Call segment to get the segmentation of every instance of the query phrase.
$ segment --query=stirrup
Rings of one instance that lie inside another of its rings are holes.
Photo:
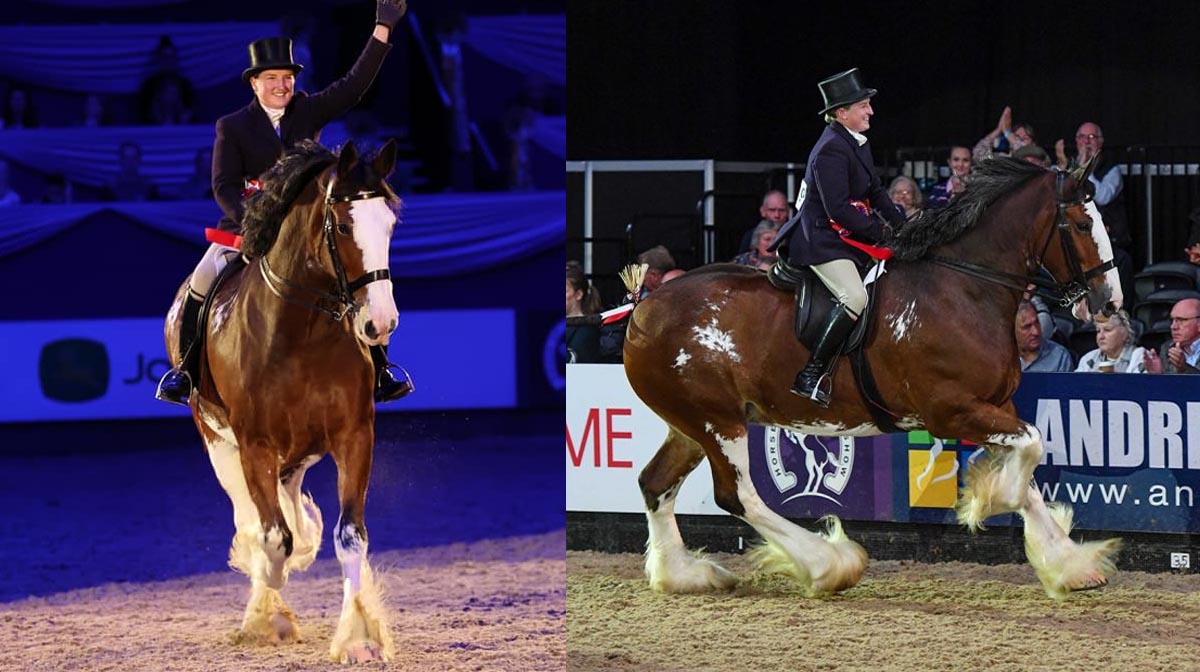
[[[190,395],[193,389],[193,385],[190,374],[186,370],[178,369],[170,369],[160,380],[155,395],[156,399],[170,403],[188,407]]]
[[[810,391],[805,383],[802,387],[795,384],[789,389],[793,394],[810,400],[822,408],[828,408],[831,402],[832,382],[832,375],[828,372],[822,372],[813,385]],[[796,382],[802,382],[798,374]],[[829,392],[824,389],[827,385]]]
[[[397,400],[406,396],[415,390],[411,376],[404,367],[390,362],[378,372],[375,383],[374,400],[379,403]],[[394,368],[398,370],[402,376],[397,377],[389,370]]]

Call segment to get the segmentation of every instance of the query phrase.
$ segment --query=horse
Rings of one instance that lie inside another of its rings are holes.
[[[391,659],[395,649],[367,555],[368,539],[363,513],[374,442],[373,366],[366,348],[386,341],[398,322],[388,267],[389,245],[400,201],[385,181],[395,165],[396,148],[390,140],[373,158],[360,158],[354,144],[346,143],[337,154],[307,140],[284,154],[262,179],[263,190],[248,199],[241,250],[248,264],[213,288],[202,334],[201,375],[189,405],[217,478],[233,504],[235,532],[229,553],[229,565],[250,577],[251,591],[237,639],[251,644],[300,641],[301,632],[295,615],[280,596],[290,572],[307,570],[317,555],[323,531],[322,515],[309,494],[300,492],[305,472],[328,452],[337,465],[340,514],[332,539],[344,578],[343,604],[329,654],[336,663]],[[165,337],[172,363],[178,364],[182,355],[177,348],[186,280],[166,316]]]
[[[875,315],[862,344],[886,413],[864,401],[850,375],[835,376],[828,410],[790,392],[792,377],[808,356],[793,335],[793,296],[774,287],[763,272],[726,263],[699,268],[649,293],[632,312],[624,347],[624,367],[633,391],[668,425],[668,435],[638,477],[649,525],[644,568],[652,589],[663,592],[697,592],[732,588],[738,578],[705,555],[685,548],[674,515],[674,498],[687,475],[707,456],[712,470],[715,503],[751,525],[765,541],[751,552],[762,568],[791,574],[809,596],[824,596],[855,586],[866,569],[867,555],[832,515],[821,532],[809,531],[767,508],[749,477],[747,423],[778,426],[812,435],[867,436],[893,431],[924,429],[937,436],[968,439],[987,449],[969,468],[956,505],[957,519],[974,531],[990,516],[1015,511],[1023,517],[1026,554],[1049,596],[1060,599],[1072,591],[1102,587],[1113,571],[1119,539],[1078,544],[1070,539],[1071,510],[1059,504],[1046,505],[1031,477],[1044,452],[1037,428],[1018,417],[1012,400],[1020,376],[1013,321],[1022,293],[1031,282],[1059,292],[1062,303],[1109,314],[1122,302],[1110,244],[1087,182],[1094,161],[1068,175],[1004,157],[978,166],[969,186],[945,209],[925,213],[887,239],[893,254],[869,304]],[[1045,270],[1054,282],[1036,277]]]

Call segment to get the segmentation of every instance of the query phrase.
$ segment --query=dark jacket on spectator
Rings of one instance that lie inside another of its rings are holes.
[[[217,120],[213,155],[213,193],[224,214],[218,226],[221,230],[238,231],[244,210],[242,199],[245,180],[256,179],[276,162],[284,150],[305,139],[318,140],[321,129],[332,120],[344,114],[358,102],[369,88],[391,46],[372,37],[354,65],[346,75],[322,91],[312,95],[296,90],[280,123],[280,136],[276,133],[266,113],[255,98],[248,106]]]

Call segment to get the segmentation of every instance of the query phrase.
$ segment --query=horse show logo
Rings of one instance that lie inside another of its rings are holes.
[[[966,453],[965,462],[969,464],[979,457],[983,449],[968,441],[945,440],[932,436],[928,431],[912,431],[907,434],[908,480],[909,506],[914,507],[941,508],[952,508],[956,502],[960,477],[965,468],[960,460],[959,449]]]
[[[46,343],[39,354],[38,369],[39,380],[43,396],[52,400],[77,403],[98,399],[106,394],[110,380],[110,363],[107,350],[103,344],[94,340],[82,338],[68,338]]]
[[[764,428],[764,449],[767,467],[772,481],[780,494],[791,493],[779,502],[783,504],[802,497],[822,498],[841,506],[840,498],[850,479],[854,464],[855,441],[853,437],[826,437],[807,434],[790,429],[775,426]],[[789,466],[803,465],[803,481]]]

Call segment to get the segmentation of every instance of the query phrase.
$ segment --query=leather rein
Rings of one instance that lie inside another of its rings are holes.
[[[1084,270],[1074,244],[1069,241],[1069,223],[1065,215],[1067,208],[1084,205],[1092,200],[1089,196],[1069,201],[1064,199],[1064,189],[1065,173],[1059,171],[1056,175],[1056,198],[1057,204],[1056,227],[1050,229],[1040,255],[1034,261],[1037,267],[1044,267],[1041,261],[1044,257],[1056,230],[1071,276],[1066,282],[1060,282],[1056,279],[1048,280],[1031,273],[1024,275],[1010,273],[970,262],[934,255],[926,257],[930,262],[988,282],[1024,292],[1030,283],[1040,288],[1037,293],[1057,302],[1064,307],[1071,307],[1088,294],[1087,284],[1089,280],[1114,268],[1114,260],[1105,261],[1090,269]]]
[[[349,225],[337,223],[333,208],[334,204],[384,197],[382,192],[374,190],[363,190],[350,195],[334,196],[332,192],[337,176],[331,178],[325,190],[324,209],[323,237],[330,255],[337,284],[336,292],[313,289],[291,282],[275,273],[269,266],[266,256],[261,257],[260,272],[270,291],[285,302],[325,314],[339,322],[348,317],[353,318],[363,304],[354,298],[354,293],[370,283],[390,279],[390,270],[386,268],[368,271],[354,281],[348,281],[345,268],[340,258],[336,239],[340,229]]]

